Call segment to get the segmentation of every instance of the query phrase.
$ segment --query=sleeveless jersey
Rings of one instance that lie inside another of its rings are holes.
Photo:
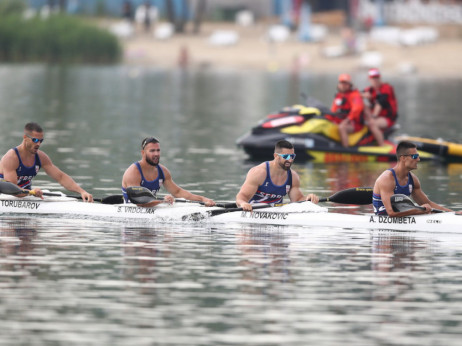
[[[38,172],[41,167],[41,163],[38,153],[35,154],[35,161],[33,166],[25,166],[22,161],[17,148],[13,148],[17,156],[19,161],[19,165],[16,170],[17,176],[17,184],[20,188],[31,190],[31,180],[36,176]],[[0,174],[0,178],[4,178],[3,174]]]
[[[266,162],[266,169],[267,173],[266,178],[262,185],[259,186],[256,193],[251,199],[248,203],[262,203],[275,204],[282,203],[284,197],[289,191],[292,185],[292,177],[291,170],[288,170],[288,176],[286,182],[282,185],[276,185],[271,181],[270,173],[269,162]]]
[[[146,188],[153,192],[154,196],[156,195],[162,185],[165,178],[164,173],[160,165],[157,165],[158,176],[155,180],[151,181],[146,180],[144,176],[140,165],[138,161],[133,164],[135,164],[139,171],[141,176],[141,180],[140,185],[141,186]],[[122,192],[125,202],[128,203],[129,201],[127,193],[125,188],[123,186],[122,188]]]
[[[407,196],[410,196],[413,190],[414,182],[411,173],[408,173],[408,179],[407,184],[403,186],[399,185],[396,175],[395,171],[393,169],[389,169],[392,173],[394,177],[395,181],[395,185],[394,194],[403,194]],[[387,215],[387,213],[384,206],[380,195],[373,193],[373,205],[374,211],[376,215]]]

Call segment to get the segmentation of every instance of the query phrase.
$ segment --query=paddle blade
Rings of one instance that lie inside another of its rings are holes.
[[[406,211],[412,209],[419,209],[423,208],[417,205],[407,196],[403,194],[395,194],[390,197],[390,199],[393,210],[396,212],[401,212]]]
[[[390,200],[394,211],[397,212],[402,212],[413,209],[425,210],[425,208],[417,204],[409,197],[403,194],[395,194],[391,196]],[[440,213],[444,212],[443,210],[435,209],[430,210],[435,213]]]
[[[124,203],[124,200],[123,195],[111,195],[101,199],[101,203],[104,204],[120,204]]]
[[[339,191],[329,197],[320,199],[320,202],[330,202],[346,204],[366,205],[372,203],[372,193],[373,189],[368,187],[355,187],[357,188],[352,188]]]
[[[25,190],[10,182],[4,181],[0,181],[0,193],[11,195],[25,194],[29,194],[29,190]]]
[[[140,205],[149,203],[153,201],[158,200],[157,199],[152,193],[149,189],[139,186],[134,186],[136,187],[127,187],[126,191],[129,199],[132,203]]]

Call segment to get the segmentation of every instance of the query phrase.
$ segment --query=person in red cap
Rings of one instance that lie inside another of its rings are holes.
[[[377,141],[378,145],[383,145],[384,141],[383,130],[389,128],[395,124],[398,115],[397,113],[398,109],[397,102],[393,88],[390,84],[382,82],[380,72],[378,68],[373,68],[368,71],[368,74],[371,85],[365,88],[363,92],[363,96],[369,103],[369,107],[365,107],[365,117],[366,123]]]
[[[331,110],[335,115],[326,115],[326,118],[338,124],[339,135],[340,135],[342,145],[345,147],[349,147],[348,134],[359,131],[363,126],[363,119],[364,105],[361,93],[357,89],[353,87],[351,76],[348,74],[344,73],[339,75],[337,89],[337,93],[332,103]]]

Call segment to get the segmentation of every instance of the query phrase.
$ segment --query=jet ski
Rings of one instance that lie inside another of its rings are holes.
[[[417,137],[406,135],[396,136],[395,139],[398,142],[402,140],[406,140],[415,143],[419,152],[424,151],[433,154],[438,157],[443,161],[447,163],[458,163],[462,162],[462,143],[446,141],[440,138],[436,139]]]
[[[285,108],[275,114],[271,114],[262,120],[247,133],[237,139],[236,144],[246,152],[252,160],[264,160],[272,157],[274,152],[274,146],[277,141],[282,139],[290,141],[294,146],[298,161],[331,162],[388,162],[396,160],[396,144],[388,139],[398,126],[393,127],[384,132],[385,146],[378,146],[375,139],[366,126],[357,132],[349,134],[349,148],[342,147],[337,124],[325,117],[326,115],[335,116],[335,114],[331,114],[327,108],[320,106],[293,105]],[[435,155],[425,152],[420,152],[421,160],[434,159]]]

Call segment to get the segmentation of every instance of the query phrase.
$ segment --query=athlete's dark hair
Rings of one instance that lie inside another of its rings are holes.
[[[396,150],[396,154],[398,161],[399,159],[399,157],[403,155],[406,155],[409,148],[410,149],[417,148],[416,144],[412,142],[406,141],[400,141],[398,145]]]
[[[159,143],[159,140],[154,137],[148,137],[144,139],[143,140],[141,146],[142,149],[144,149],[147,144],[152,143]]]
[[[294,149],[294,147],[292,143],[286,140],[279,140],[275,145],[275,152],[279,151],[284,148],[287,149]]]
[[[25,125],[24,130],[30,132],[35,132],[42,133],[43,131],[43,130],[40,125],[34,122],[30,122]]]

